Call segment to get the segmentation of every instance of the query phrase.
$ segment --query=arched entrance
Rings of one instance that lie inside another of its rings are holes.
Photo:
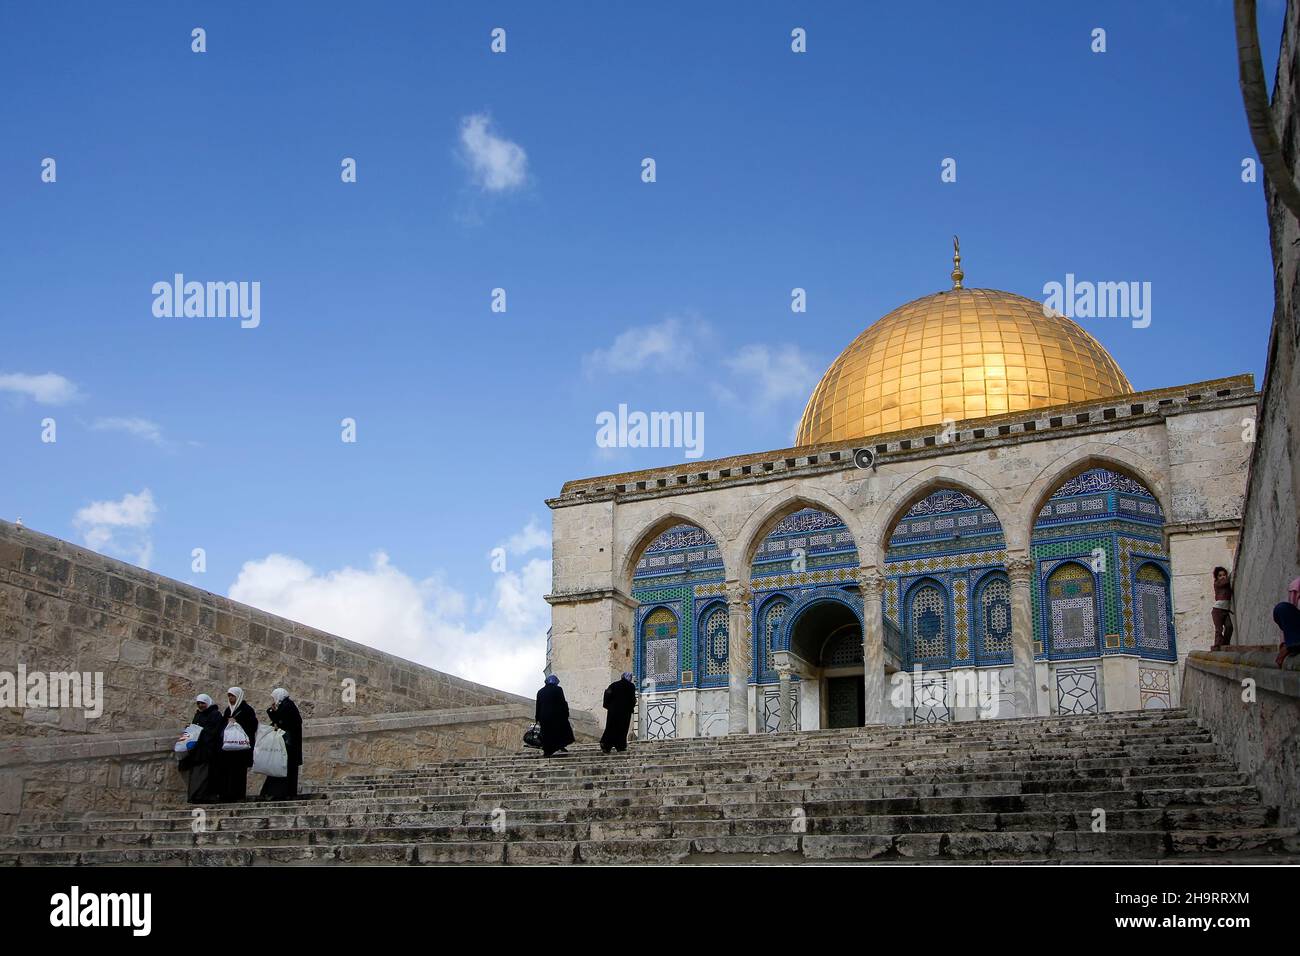
[[[861,598],[843,589],[825,589],[806,595],[786,613],[786,633],[780,643],[779,662],[796,675],[808,690],[804,694],[806,710],[815,709],[817,727],[828,728],[864,726],[865,720],[863,633]]]

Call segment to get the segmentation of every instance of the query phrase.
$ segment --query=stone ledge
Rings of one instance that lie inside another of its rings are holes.
[[[75,740],[39,738],[12,739],[0,742],[0,767],[10,768],[67,761],[88,760],[116,757],[172,756],[171,747],[179,732],[151,732],[80,736]],[[305,723],[304,737],[308,741],[334,737],[351,737],[387,731],[486,723],[518,719],[522,726],[533,719],[532,704],[510,703],[473,707],[396,713],[366,716],[311,719]],[[576,732],[599,735],[602,729],[596,716],[576,711],[571,717]]]
[[[1239,645],[1224,651],[1197,650],[1187,656],[1187,667],[1236,683],[1247,678],[1254,680],[1256,687],[1289,697],[1300,699],[1300,655],[1289,657],[1282,668],[1277,668],[1275,661],[1278,650],[1277,646],[1261,645]]]

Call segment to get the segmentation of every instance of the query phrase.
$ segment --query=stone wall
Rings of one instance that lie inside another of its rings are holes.
[[[175,731],[12,738],[0,743],[0,834],[12,832],[16,824],[54,821],[90,814],[141,813],[185,804],[184,784],[172,748]],[[313,720],[305,723],[302,791],[355,774],[410,769],[451,759],[520,753],[522,734],[532,720],[532,704],[515,702],[475,707],[361,717],[339,717]],[[600,726],[587,715],[576,715],[572,722],[579,741],[592,741],[600,735]],[[249,773],[250,793],[257,793],[265,777]]]
[[[1279,640],[1278,630],[1271,619],[1271,608],[1285,597],[1286,584],[1300,573],[1300,524],[1296,498],[1300,493],[1300,372],[1297,361],[1300,339],[1300,227],[1270,186],[1265,188],[1275,281],[1275,306],[1244,516],[1241,546],[1235,569],[1238,641],[1268,645]],[[1300,178],[1300,123],[1296,122],[1300,85],[1300,5],[1289,2],[1272,107],[1274,124],[1292,179]]]
[[[1184,705],[1229,753],[1241,771],[1250,774],[1263,795],[1264,802],[1280,806],[1283,824],[1300,825],[1300,808],[1295,799],[1300,790],[1300,659],[1292,657],[1281,671],[1274,665],[1276,647],[1241,645],[1224,652],[1195,652],[1187,659],[1184,677]]]
[[[58,539],[0,520],[0,671],[15,675],[20,664],[29,672],[86,672],[103,674],[104,709],[98,719],[72,708],[0,707],[0,738],[160,731],[177,732],[192,717],[194,695],[205,692],[223,704],[226,687],[240,685],[253,705],[263,711],[273,687],[286,686],[307,719],[532,702],[511,694],[475,684],[279,617],[101,555]],[[355,702],[344,702],[343,685],[348,678],[355,682]]]

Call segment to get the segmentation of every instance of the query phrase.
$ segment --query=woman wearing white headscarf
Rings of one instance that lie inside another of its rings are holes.
[[[200,736],[194,746],[180,760],[179,769],[187,773],[187,796],[190,803],[219,802],[221,789],[221,751],[225,721],[220,710],[207,694],[200,694],[195,699],[196,711],[191,722],[201,728]]]
[[[227,724],[232,720],[240,725],[248,736],[250,747],[242,750],[222,751],[218,766],[222,766],[221,783],[221,797],[223,802],[235,802],[245,800],[247,791],[247,771],[252,766],[254,756],[252,746],[256,741],[258,722],[254,709],[244,700],[244,691],[238,687],[231,687],[226,694],[230,705],[224,712]]]
[[[272,704],[267,712],[272,725],[285,733],[285,741],[288,758],[288,776],[281,778],[267,777],[260,794],[261,798],[267,800],[288,800],[297,798],[299,767],[303,762],[302,735],[302,718],[296,705],[284,688],[277,688],[272,691]]]

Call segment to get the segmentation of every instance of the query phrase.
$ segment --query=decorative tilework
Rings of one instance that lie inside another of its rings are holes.
[[[788,516],[758,545],[751,568],[751,577],[771,587],[770,577],[777,575],[782,577],[832,569],[855,569],[858,565],[857,551],[851,533],[839,518],[825,511],[809,508]],[[791,587],[793,583],[785,582],[776,586]],[[793,561],[797,558],[801,563],[797,570]]]
[[[981,540],[984,547],[1002,545],[1002,530],[995,514],[980,500],[962,492],[950,489],[940,489],[918,502],[899,521],[890,535],[889,549],[893,550],[918,542],[927,543],[931,552],[937,546],[945,548],[958,541]]]
[[[678,682],[678,621],[672,611],[660,606],[649,613],[642,624],[643,648],[640,658],[642,680],[652,682],[657,685],[672,684]]]
[[[773,600],[765,606],[761,619],[762,649],[763,659],[765,663],[765,673],[774,671],[773,653],[776,648],[775,643],[779,636],[781,623],[790,605],[790,601],[782,596]]]
[[[676,718],[677,714],[677,695],[649,698],[646,703],[646,739],[655,740],[669,739],[677,736]]]
[[[1033,592],[1033,611],[1037,641],[1044,644],[1051,658],[1087,655],[1091,650],[1064,651],[1051,645],[1052,614],[1045,591],[1046,578],[1063,559],[1074,559],[1088,566],[1094,562],[1093,551],[1099,548],[1106,566],[1097,568],[1097,618],[1103,653],[1137,653],[1144,657],[1171,660],[1175,655],[1171,626],[1168,648],[1140,646],[1137,639],[1140,628],[1135,569],[1150,560],[1167,572],[1168,562],[1159,530],[1163,517],[1155,497],[1137,481],[1104,469],[1095,469],[1064,484],[1052,497],[1036,522],[1031,541],[1031,551],[1039,572],[1038,585]]]
[[[1003,573],[987,576],[979,587],[979,616],[977,622],[977,652],[981,659],[1000,658],[1012,654],[1011,606],[1009,581]]]
[[[717,604],[705,612],[701,628],[702,642],[701,653],[702,673],[704,677],[726,677],[729,673],[729,615],[727,605]]]
[[[910,596],[908,636],[915,660],[948,658],[946,619],[947,612],[944,594],[936,584],[926,582],[917,587]]]
[[[916,722],[932,724],[950,722],[953,718],[948,704],[948,691],[949,679],[946,674],[924,673],[915,678],[913,718]]]
[[[763,733],[775,733],[778,729],[779,701],[780,696],[779,689],[766,689],[763,693]],[[789,730],[799,730],[798,715],[798,689],[797,685],[792,684],[789,693],[789,712],[787,721]]]
[[[1097,652],[1097,644],[1095,584],[1092,573],[1083,566],[1073,562],[1064,562],[1048,577],[1047,586],[1051,617],[1051,645],[1054,652]]]
[[[956,647],[956,660],[961,661],[967,661],[971,659],[969,627],[967,604],[967,579],[962,575],[957,575],[952,578],[952,588],[954,608],[954,631]]]
[[[1169,709],[1171,704],[1170,671],[1164,668],[1157,668],[1139,667],[1139,678],[1140,706],[1143,710],[1150,709]]]
[[[1088,666],[1060,667],[1056,668],[1057,706],[1057,713],[1071,715],[1096,714],[1100,712],[1096,665]]]
[[[1168,581],[1163,571],[1156,564],[1148,562],[1142,565],[1137,572],[1134,588],[1138,610],[1136,617],[1137,646],[1143,650],[1149,650],[1164,656],[1171,650],[1169,636],[1169,612]]]

